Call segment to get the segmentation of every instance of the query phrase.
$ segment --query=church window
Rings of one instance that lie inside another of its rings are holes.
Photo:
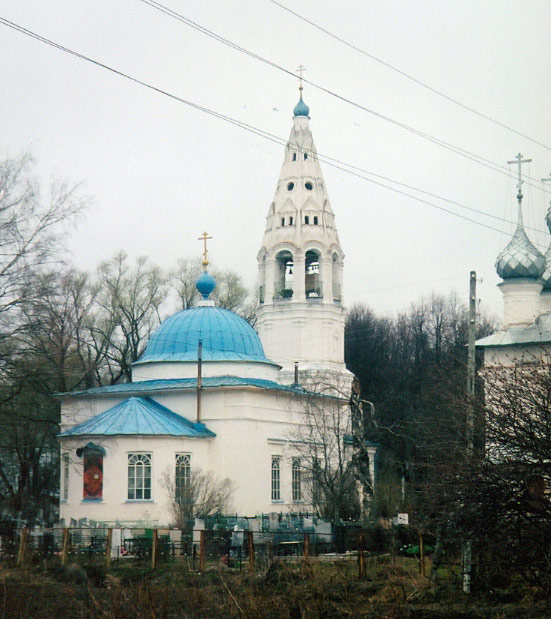
[[[290,191],[292,191],[294,188],[294,182],[289,182],[287,186],[287,190]]]
[[[292,160],[295,161],[296,161],[297,157],[297,153],[295,151],[292,156]]]
[[[83,457],[84,470],[83,481],[83,500],[102,500],[103,482],[103,454],[99,449],[95,448],[91,449],[85,448],[82,453]]]
[[[304,153],[304,160],[307,160],[308,156],[308,154],[306,153]]]
[[[311,182],[307,181],[305,184],[305,188],[309,191],[311,191],[313,188],[313,186]]]
[[[69,479],[69,453],[64,453],[62,457],[62,501],[68,501]]]
[[[312,501],[314,506],[318,507],[321,505],[323,497],[322,494],[322,487],[320,481],[322,477],[322,463],[318,458],[314,458],[312,465]]]
[[[314,216],[314,225],[318,225],[318,217],[316,216]]]
[[[130,453],[128,456],[128,500],[151,500],[151,470],[152,456],[148,453]]]
[[[302,500],[301,475],[301,462],[299,458],[293,458],[292,463],[292,497],[293,501],[297,502]]]
[[[190,493],[191,471],[191,454],[180,453],[175,456],[176,460],[175,465],[175,497],[177,502],[182,502],[189,498]]]
[[[305,224],[308,225],[309,223],[309,216],[306,215],[305,218]]]
[[[281,225],[282,227],[285,226],[285,218],[281,218]]]
[[[271,501],[281,501],[280,478],[280,460],[281,460],[279,456],[272,456],[271,475]]]
[[[290,216],[289,221],[289,225],[292,226],[293,224],[293,218],[294,217]]]

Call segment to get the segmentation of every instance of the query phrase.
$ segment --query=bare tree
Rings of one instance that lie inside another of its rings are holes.
[[[255,310],[257,304],[256,291],[251,294],[244,285],[241,276],[231,270],[218,270],[215,266],[209,270],[217,283],[211,297],[219,307],[235,312],[253,325],[256,319]],[[196,289],[196,282],[202,271],[201,261],[197,259],[184,259],[178,261],[177,267],[170,273],[169,281],[177,293],[180,300],[181,308],[186,309],[196,306],[200,296]]]
[[[165,301],[166,287],[166,280],[160,269],[148,262],[147,258],[138,258],[133,266],[124,252],[120,252],[109,261],[102,263],[98,270],[98,287],[96,295],[96,303],[99,308],[99,314],[96,318],[94,326],[95,342],[98,351],[106,349],[107,366],[112,384],[122,380],[131,381],[131,364],[138,359],[145,347],[153,331],[160,324],[160,306]]]
[[[204,518],[211,515],[228,513],[231,506],[231,501],[234,490],[233,483],[228,479],[217,478],[212,471],[203,471],[199,468],[194,468],[185,483],[176,483],[174,477],[169,471],[165,471],[162,477],[162,484],[168,492],[174,525],[179,528],[187,528],[191,519],[196,518]]]
[[[343,517],[350,518],[359,516],[359,501],[357,483],[357,468],[354,459],[354,445],[352,419],[349,397],[344,386],[335,382],[335,378],[319,376],[309,382],[309,389],[306,402],[296,429],[289,435],[293,445],[299,455],[312,505],[321,514],[338,524]]]

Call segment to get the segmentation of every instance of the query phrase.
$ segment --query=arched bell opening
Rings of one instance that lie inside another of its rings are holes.
[[[263,304],[264,303],[266,287],[266,257],[267,256],[263,255],[260,261],[259,276],[259,303]]]
[[[274,298],[289,298],[293,296],[293,256],[291,252],[287,250],[285,250],[278,253],[276,257],[276,261],[274,289]]]
[[[322,298],[323,294],[321,277],[320,276],[320,256],[318,252],[314,250],[308,250],[305,255],[305,292],[306,298]]]
[[[332,258],[332,288],[333,300],[338,302],[342,301],[342,266],[339,255],[337,253],[333,253]]]

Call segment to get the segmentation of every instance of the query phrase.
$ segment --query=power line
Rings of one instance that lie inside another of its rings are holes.
[[[506,175],[513,176],[508,168],[462,148],[435,137],[369,108],[308,79],[302,77],[302,81],[317,89],[346,103],[405,130],[474,162]],[[219,35],[171,9],[154,0],[139,0],[151,7],[181,22],[215,40],[231,48],[283,72],[296,79],[298,77],[294,72],[239,45]],[[527,185],[532,185],[541,191],[545,191],[539,183],[525,181]],[[526,176],[531,181],[537,180]]]
[[[397,73],[422,87],[456,105],[474,114],[522,137],[550,151],[551,147],[517,130],[512,127],[465,104],[457,100],[385,61],[338,36],[323,27],[275,0],[268,0],[272,3],[334,39]]]
[[[190,101],[141,80],[82,54],[61,45],[0,16],[0,23],[23,34],[50,46],[107,70],[117,75],[172,99],[198,110],[283,146],[287,144],[286,140],[243,122]],[[336,159],[317,154],[318,158],[327,165],[417,201],[454,216],[497,232],[501,234],[501,230],[433,203],[429,201],[366,176],[364,174],[373,174],[366,171],[362,175],[359,168]],[[444,198],[439,198],[486,216],[495,217],[501,221],[508,221]],[[376,175],[390,182],[409,187],[402,183]],[[413,190],[428,194],[422,190],[411,188]],[[430,196],[437,197],[435,193]]]

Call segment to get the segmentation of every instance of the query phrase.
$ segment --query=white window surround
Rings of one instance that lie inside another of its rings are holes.
[[[130,452],[128,455],[128,474],[127,501],[152,501],[152,454],[143,452]]]
[[[272,502],[282,502],[281,493],[281,456],[277,455],[271,455],[271,498]]]
[[[189,488],[191,480],[191,453],[176,453],[175,456],[174,490],[176,500],[183,498],[183,492],[186,487]]]

